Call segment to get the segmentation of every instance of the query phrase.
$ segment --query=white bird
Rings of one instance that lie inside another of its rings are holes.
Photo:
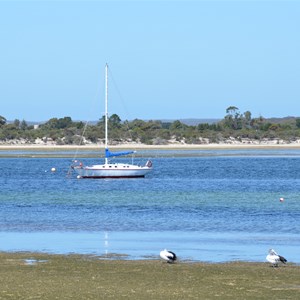
[[[281,262],[284,264],[288,261],[282,256],[276,253],[276,251],[272,249],[270,249],[268,253],[269,253],[266,258],[267,261],[271,263],[273,267],[278,267],[278,263]]]
[[[160,252],[160,257],[165,260],[169,263],[172,263],[176,261],[177,259],[177,257],[175,253],[171,251],[169,251],[165,249]]]

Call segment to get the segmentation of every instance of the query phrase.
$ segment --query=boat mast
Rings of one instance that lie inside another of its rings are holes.
[[[105,149],[108,149],[108,65],[106,62],[105,71]],[[105,164],[108,164],[108,159],[109,158],[105,157]]]

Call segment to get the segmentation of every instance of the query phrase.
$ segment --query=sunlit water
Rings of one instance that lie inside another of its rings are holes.
[[[70,177],[66,176],[71,160],[67,158],[0,158],[1,173],[0,184],[0,251],[40,251],[52,253],[77,253],[103,255],[114,253],[130,259],[157,258],[160,250],[167,248],[172,250],[183,260],[197,260],[214,262],[238,260],[255,261],[264,261],[269,248],[274,248],[291,262],[300,263],[300,151],[295,150],[275,151],[177,151],[173,152],[155,151],[146,153],[153,159],[154,171],[144,179],[93,180],[85,179],[77,180],[75,173]],[[83,159],[88,164],[99,161],[95,159]],[[50,172],[52,167],[57,168],[56,172]],[[283,196],[284,202],[278,201]]]

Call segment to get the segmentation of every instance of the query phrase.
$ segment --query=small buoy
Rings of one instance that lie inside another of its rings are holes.
[[[78,174],[77,179],[80,179],[82,177],[79,175]]]
[[[56,171],[56,168],[52,167],[54,168],[51,168],[51,171],[54,172]]]
[[[282,197],[278,200],[280,200],[280,202],[284,202],[284,198]]]

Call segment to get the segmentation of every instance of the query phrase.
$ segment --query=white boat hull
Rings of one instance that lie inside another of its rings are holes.
[[[80,178],[96,178],[94,179],[101,178],[142,178],[153,169],[147,166],[143,166],[133,165],[127,164],[117,163],[115,164],[105,164],[101,165],[83,166],[74,166],[73,168],[76,172]]]

